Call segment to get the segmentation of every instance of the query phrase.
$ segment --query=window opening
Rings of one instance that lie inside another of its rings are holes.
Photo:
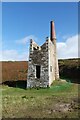
[[[41,68],[38,64],[36,67],[36,77],[39,78],[40,78],[40,70]]]
[[[50,66],[50,72],[52,72],[52,66]]]

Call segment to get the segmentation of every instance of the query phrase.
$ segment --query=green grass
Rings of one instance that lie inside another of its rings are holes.
[[[36,90],[38,89],[26,89],[14,88],[6,86],[2,86],[2,106],[3,104],[2,114],[4,118],[30,118],[28,117],[37,118],[67,118],[65,117],[72,118],[78,118],[78,103],[76,102],[78,97],[78,86],[77,84],[67,83],[69,82],[54,81],[53,85],[49,88],[43,88]]]

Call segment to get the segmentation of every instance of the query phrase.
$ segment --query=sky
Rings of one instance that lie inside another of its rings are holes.
[[[2,50],[3,58],[0,57],[0,62],[1,60],[6,61],[21,61],[28,60],[29,50],[29,45],[31,37],[35,41],[40,45],[42,45],[45,41],[47,36],[50,37],[50,21],[53,20],[55,24],[55,28],[57,40],[57,47],[58,59],[77,58],[78,56],[78,3],[74,2],[49,2],[42,2],[38,3],[30,2],[15,2],[11,3],[7,2],[3,2],[5,3],[2,3],[2,45],[3,43]]]
[[[0,1],[7,2],[78,2],[80,0],[2,0]]]

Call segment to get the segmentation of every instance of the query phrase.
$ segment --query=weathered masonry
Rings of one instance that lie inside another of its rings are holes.
[[[51,28],[50,38],[48,38],[47,36],[46,41],[42,46],[37,45],[31,38],[30,43],[30,51],[29,56],[28,69],[27,84],[27,88],[38,87],[49,87],[52,83],[55,80],[59,79],[59,75],[58,62],[56,50],[56,37],[55,32],[54,23],[52,20],[51,23],[49,24],[51,24],[50,28]]]

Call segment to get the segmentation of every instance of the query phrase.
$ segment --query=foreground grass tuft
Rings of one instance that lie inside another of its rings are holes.
[[[3,118],[36,118],[78,118],[78,114],[79,110],[78,103],[77,98],[78,100],[78,84],[69,83],[69,82],[58,81],[54,81],[53,85],[49,88],[43,89],[42,88],[38,90],[33,88],[34,89],[26,89],[28,90],[18,88],[14,88],[6,86],[2,86],[2,95],[3,93],[2,99],[3,103],[2,101],[3,108],[2,110]]]

